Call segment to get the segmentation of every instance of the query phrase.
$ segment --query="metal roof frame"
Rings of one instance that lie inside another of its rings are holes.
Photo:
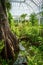
[[[18,3],[20,3],[20,5],[23,3],[27,5],[28,9],[29,7],[34,11],[33,7],[29,4],[26,2],[26,0],[9,0],[9,2]],[[28,0],[29,1],[36,5],[40,11],[40,5],[36,4],[38,3],[41,4],[41,1],[43,0],[39,0],[35,2],[34,0]]]
[[[26,0],[9,0],[9,2],[15,2],[15,3],[25,3],[26,2]],[[40,3],[39,1],[36,1],[36,2],[34,0],[28,0],[30,1],[38,7],[38,4],[37,4],[38,2]],[[42,0],[39,0],[42,1]],[[37,3],[36,2],[37,2]]]

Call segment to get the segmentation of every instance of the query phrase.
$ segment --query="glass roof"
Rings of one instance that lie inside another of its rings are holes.
[[[22,14],[28,14],[29,15],[33,12],[38,13],[41,8],[42,0],[9,0],[11,3],[11,7],[12,7],[10,11],[14,17],[15,16],[17,15],[18,16]]]

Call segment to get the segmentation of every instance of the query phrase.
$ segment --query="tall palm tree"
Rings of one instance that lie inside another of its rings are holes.
[[[0,40],[2,40],[3,38],[4,42],[4,47],[1,53],[0,54],[1,57],[7,60],[10,59],[15,60],[16,56],[18,53],[19,52],[18,39],[17,39],[15,34],[12,34],[11,30],[10,29],[7,16],[6,7],[6,0],[0,0]]]

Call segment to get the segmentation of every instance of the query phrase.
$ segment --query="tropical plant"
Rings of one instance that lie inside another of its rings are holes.
[[[32,24],[33,25],[39,24],[38,23],[38,19],[36,14],[34,13],[33,12],[30,16],[29,20]]]

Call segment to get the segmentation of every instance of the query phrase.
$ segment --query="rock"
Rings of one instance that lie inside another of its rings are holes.
[[[20,56],[19,55],[16,61],[13,65],[27,65],[27,62],[26,57]]]

